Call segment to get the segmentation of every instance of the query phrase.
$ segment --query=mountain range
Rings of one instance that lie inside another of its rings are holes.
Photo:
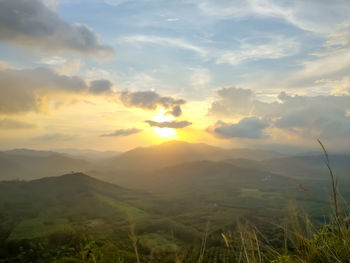
[[[134,262],[133,248],[130,239],[130,229],[135,225],[140,247],[145,250],[174,251],[179,247],[188,247],[201,240],[210,221],[210,231],[219,235],[226,229],[232,229],[237,221],[248,220],[256,225],[265,226],[267,222],[279,222],[292,201],[308,211],[315,222],[323,222],[325,215],[330,214],[329,177],[323,155],[286,156],[277,152],[243,149],[223,149],[203,144],[193,144],[182,142],[170,142],[159,145],[137,149],[98,160],[64,153],[18,149],[0,152],[0,257],[13,257],[13,262],[20,262],[16,256],[23,252],[11,250],[12,244],[23,244],[15,248],[26,247],[26,253],[32,253],[30,244],[36,243],[35,249],[41,257],[42,253],[48,253],[50,245],[54,248],[49,258],[55,257],[58,246],[62,247],[78,237],[80,241],[74,245],[74,249],[79,249],[79,242],[86,242],[87,234],[96,239],[111,242],[118,247],[118,253]],[[350,181],[347,174],[350,169],[350,154],[331,154],[329,159],[340,182],[339,188],[345,201],[350,197]],[[214,247],[223,245],[215,237],[210,246]],[[55,239],[54,247],[50,242]]]

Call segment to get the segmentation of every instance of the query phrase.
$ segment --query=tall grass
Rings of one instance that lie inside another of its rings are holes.
[[[284,230],[284,247],[278,247],[271,245],[265,237],[254,228],[248,225],[240,225],[236,233],[232,235],[222,234],[223,240],[228,248],[234,247],[235,240],[227,238],[230,236],[239,236],[241,251],[236,256],[236,262],[241,263],[259,263],[263,262],[276,263],[337,263],[335,262],[343,263],[350,262],[350,232],[344,220],[342,220],[338,197],[337,181],[331,166],[329,156],[325,146],[320,140],[318,140],[323,152],[325,159],[325,163],[330,175],[334,218],[333,220],[319,228],[315,227],[307,214],[303,213],[295,206],[290,210],[287,216],[286,226],[279,225],[275,226]],[[232,250],[237,250],[237,246]],[[242,251],[244,252],[242,257]]]

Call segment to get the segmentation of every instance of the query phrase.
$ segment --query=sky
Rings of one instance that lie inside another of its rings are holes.
[[[0,0],[0,149],[23,148],[47,149],[70,148],[122,151],[172,140],[207,143],[227,148],[260,148],[284,151],[305,151],[317,149],[317,139],[321,139],[330,150],[349,153],[350,136],[350,2],[346,0],[118,0]]]

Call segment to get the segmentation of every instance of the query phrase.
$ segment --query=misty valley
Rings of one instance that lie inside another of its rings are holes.
[[[318,154],[291,156],[272,151],[245,149],[225,149],[204,144],[194,144],[177,141],[171,141],[158,145],[135,149],[122,153],[118,152],[103,153],[66,150],[56,151],[39,151],[23,149],[0,152],[0,262],[198,262],[236,262],[238,256],[244,256],[243,251],[232,247],[240,242],[241,228],[252,228],[258,236],[282,253],[285,248],[285,227],[291,218],[306,214],[315,228],[332,222],[332,201],[329,174],[322,151]],[[329,157],[338,180],[342,201],[350,200],[350,154],[334,154]]]

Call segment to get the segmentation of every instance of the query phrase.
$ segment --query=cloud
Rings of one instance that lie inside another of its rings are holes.
[[[36,141],[48,142],[53,141],[53,142],[60,141],[68,141],[76,139],[76,138],[80,136],[76,135],[66,134],[56,133],[49,133],[51,134],[46,134],[41,136],[35,137],[32,139]]]
[[[176,114],[174,116],[181,114],[181,110],[180,105],[186,104],[186,101],[181,99],[176,99],[171,97],[161,96],[155,91],[140,91],[134,92],[124,91],[120,93],[119,98],[123,105],[127,107],[136,107],[148,110],[154,110],[158,107],[161,106],[167,109],[172,109],[168,113],[172,114],[172,113]]]
[[[99,38],[93,30],[87,26],[82,24],[70,24],[64,21],[56,12],[51,9],[40,0],[2,0],[0,3],[0,41],[8,42],[38,50],[56,54],[64,54],[67,52],[92,55],[98,58],[107,59],[113,56],[114,52],[112,48],[108,46],[100,44]]]
[[[230,115],[244,114],[248,115],[251,110],[253,101],[255,95],[252,90],[238,88],[234,87],[230,87],[228,88],[223,88],[218,90],[217,93],[220,99],[215,101],[212,103],[208,113],[211,115],[221,116]]]
[[[177,129],[184,128],[191,125],[193,123],[186,121],[170,121],[160,122],[149,120],[144,121],[149,124],[151,127],[168,128],[172,128]]]
[[[336,136],[350,136],[350,118],[346,116],[346,112],[340,108],[334,107],[330,107],[326,108],[322,107],[309,106],[307,107],[299,108],[292,110],[281,117],[275,122],[275,127],[287,130],[291,132],[298,133],[303,136],[308,136],[307,137],[311,135],[315,137],[317,136],[328,137],[328,138]]]
[[[269,126],[268,122],[260,119],[256,117],[249,117],[241,119],[238,123],[232,124],[226,123],[222,121],[218,121],[215,125],[208,127],[207,131],[213,134],[217,137],[222,138],[242,138],[257,139],[263,137],[262,131]]]
[[[245,61],[252,61],[264,59],[277,59],[297,54],[299,50],[299,44],[296,40],[287,38],[280,36],[275,37],[271,37],[267,39],[263,39],[265,43],[260,44],[254,43],[242,43],[238,50],[230,51],[225,51],[216,59],[216,63],[220,64],[227,63],[233,65],[237,65]]]
[[[245,39],[240,42],[238,47],[230,49],[216,48],[208,46],[201,46],[190,42],[184,39],[173,38],[151,35],[136,35],[132,36],[126,36],[119,39],[120,42],[135,44],[142,43],[164,46],[168,48],[174,47],[192,51],[202,56],[206,60],[212,60],[219,64],[229,64],[235,66],[246,61],[254,61],[264,59],[278,59],[295,55],[299,52],[299,42],[294,39],[285,37],[281,35],[277,36],[267,36],[251,39]],[[210,75],[206,69],[201,68],[197,68],[192,75],[190,81],[192,86],[202,86],[208,84],[211,80]]]
[[[95,80],[90,83],[89,91],[90,93],[98,95],[99,94],[108,93],[112,92],[112,88],[113,84],[108,80]]]
[[[116,6],[118,6],[124,3],[128,2],[132,2],[135,0],[104,0],[105,3],[109,5]]]
[[[243,116],[250,115],[270,121],[273,127],[295,134],[299,134],[302,137],[314,137],[319,136],[321,137],[350,136],[350,118],[348,115],[350,108],[350,96],[346,95],[336,96],[337,95],[317,96],[301,96],[297,95],[291,96],[284,92],[279,93],[277,100],[270,102],[264,102],[252,91],[247,89],[225,88],[218,91],[220,99],[213,102],[209,110],[209,114],[228,118],[240,115]],[[219,128],[222,126],[219,122]]]
[[[211,81],[211,75],[209,70],[205,68],[193,68],[192,71],[193,71],[190,77],[189,81],[191,86],[196,90],[202,89],[203,88],[207,86]]]
[[[191,43],[183,39],[177,38],[162,37],[158,36],[150,35],[135,35],[133,36],[127,36],[120,38],[121,43],[122,42],[138,44],[136,43],[145,43],[161,45],[166,46],[171,46],[183,49],[192,51],[202,56],[206,56],[207,54],[207,50],[201,47]]]
[[[178,105],[176,105],[176,107],[175,105],[171,111],[166,112],[166,114],[169,114],[175,117],[179,117],[182,113],[181,107]]]
[[[90,90],[94,94],[101,94],[103,90],[107,90],[105,84],[109,81],[101,80],[91,83],[90,87],[83,79],[77,76],[70,76],[60,75],[51,69],[45,68],[37,68],[33,69],[10,69],[0,70],[0,113],[18,113],[32,111],[41,111],[43,105],[45,105],[46,96],[50,94],[63,92],[68,93],[88,93]]]
[[[0,119],[0,129],[7,130],[24,129],[31,129],[36,127],[36,125],[31,123],[24,122],[12,119],[4,118],[5,119]]]
[[[347,18],[347,15],[350,9],[347,0],[335,0],[331,2],[326,1],[312,0],[306,2],[302,0],[287,1],[265,0],[239,0],[235,1],[219,0],[205,0],[201,1],[192,1],[201,11],[205,15],[218,19],[225,19],[240,20],[252,17],[279,19],[285,22],[303,30],[324,34],[324,33],[332,31],[334,26]]]
[[[124,90],[141,90],[145,91],[150,90],[154,90],[163,89],[164,87],[164,83],[158,79],[148,74],[142,72],[140,73],[136,73],[128,77],[127,80],[123,80],[118,82],[118,85],[119,89]]]
[[[100,136],[102,137],[112,137],[123,136],[127,136],[141,132],[142,130],[135,128],[132,128],[128,129],[120,129],[108,134],[104,134]]]
[[[350,119],[346,112],[350,109],[350,96],[316,96],[312,97],[306,96],[290,96],[285,93],[280,93],[279,99],[283,102],[277,105],[277,118],[275,122],[275,127],[287,130],[291,132],[298,133],[303,136],[318,136],[330,138],[337,136],[350,136]],[[260,111],[264,112],[264,108],[268,107],[268,105],[262,105],[264,106],[256,109]]]

